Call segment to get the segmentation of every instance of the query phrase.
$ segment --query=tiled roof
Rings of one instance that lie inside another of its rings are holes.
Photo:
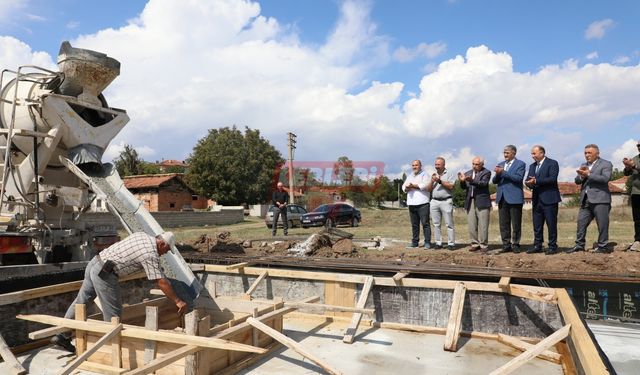
[[[128,176],[123,178],[124,184],[127,189],[134,189],[149,188],[158,187],[164,183],[169,181],[175,178],[179,178],[179,174],[173,173],[171,174],[142,175],[136,176]]]
[[[161,166],[168,167],[172,166],[187,167],[189,166],[189,165],[179,160],[174,160],[170,159],[168,160],[164,160],[157,165]]]

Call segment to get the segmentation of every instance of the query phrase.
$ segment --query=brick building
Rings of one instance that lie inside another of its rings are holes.
[[[198,209],[206,209],[208,205],[208,200],[198,195],[190,188],[186,184],[182,179],[182,174],[172,174],[145,175],[137,176],[128,176],[123,179],[125,187],[133,193],[138,199],[144,203],[146,209],[151,212],[166,211],[180,211]]]

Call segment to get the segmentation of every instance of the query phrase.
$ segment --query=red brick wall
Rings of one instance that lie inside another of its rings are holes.
[[[156,189],[145,191],[133,192],[137,199],[143,202],[146,209],[151,212],[170,211],[182,211],[183,207],[187,206],[196,209],[206,209],[208,206],[208,199],[196,195],[195,201],[191,192],[179,183],[174,182]]]

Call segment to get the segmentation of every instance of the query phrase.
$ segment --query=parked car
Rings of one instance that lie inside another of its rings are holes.
[[[301,216],[307,213],[307,210],[303,207],[299,205],[293,204],[288,204],[287,207],[287,213],[288,227],[291,228],[298,226],[299,228],[301,225]],[[267,227],[271,229],[273,221],[273,217],[275,206],[271,206],[269,210],[265,216],[265,223]],[[277,225],[279,227],[283,227],[282,216],[280,216]]]
[[[334,227],[340,224],[345,224],[356,227],[361,223],[361,212],[347,203],[336,203],[334,204],[326,204],[319,206],[309,213],[302,215],[301,222],[303,228],[321,226]]]

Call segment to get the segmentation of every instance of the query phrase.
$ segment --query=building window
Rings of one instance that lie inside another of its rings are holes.
[[[175,208],[175,203],[169,203],[169,208]]]
[[[196,195],[192,195],[192,199],[193,201],[197,201],[198,200],[198,196]]]

